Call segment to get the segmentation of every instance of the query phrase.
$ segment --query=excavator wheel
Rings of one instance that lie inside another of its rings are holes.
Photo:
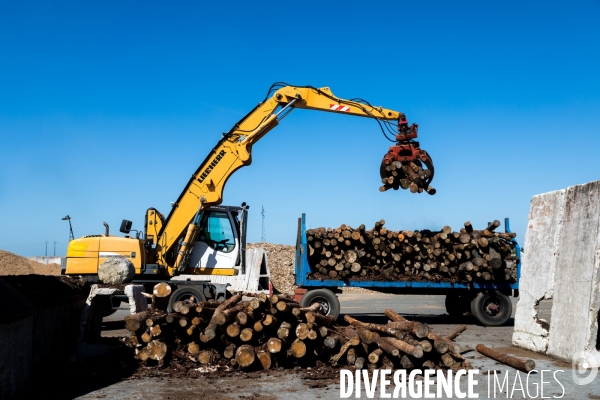
[[[173,312],[173,304],[178,301],[184,301],[188,300],[193,296],[196,302],[201,302],[206,301],[206,299],[200,288],[192,286],[184,286],[175,290],[170,297],[167,309],[168,312]]]

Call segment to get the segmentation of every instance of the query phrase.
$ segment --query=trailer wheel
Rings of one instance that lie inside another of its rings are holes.
[[[327,289],[316,289],[307,292],[302,298],[299,304],[303,307],[307,307],[315,303],[320,303],[322,306],[322,313],[325,315],[331,315],[336,321],[340,313],[340,305],[339,300],[335,294],[331,291]]]
[[[206,301],[206,299],[200,288],[192,286],[186,287],[181,287],[175,290],[171,295],[167,308],[167,312],[173,312],[173,304],[178,301],[184,301],[188,300],[193,296],[197,302],[201,302]]]
[[[512,304],[508,296],[498,292],[491,291],[489,292],[480,292],[471,302],[471,313],[479,322],[486,326],[499,326],[505,324],[511,316],[512,310]]]
[[[453,317],[462,317],[466,313],[471,313],[471,303],[472,297],[461,294],[447,294],[445,301],[445,307],[448,314]]]

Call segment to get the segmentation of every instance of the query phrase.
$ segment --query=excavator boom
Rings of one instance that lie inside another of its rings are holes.
[[[249,113],[237,123],[219,141],[193,175],[175,203],[171,212],[162,224],[162,228],[156,238],[156,247],[157,263],[178,268],[183,260],[189,245],[195,238],[194,215],[198,216],[203,208],[221,204],[225,184],[231,175],[238,169],[251,163],[252,146],[277,125],[292,110],[298,108],[338,113],[375,119],[384,128],[395,128],[395,145],[390,148],[382,163],[381,174],[385,184],[379,190],[410,188],[412,192],[426,191],[431,194],[435,193],[434,189],[429,187],[433,174],[433,165],[430,158],[413,139],[417,137],[417,125],[408,126],[404,113],[369,104],[360,100],[348,100],[336,97],[328,87],[318,88],[308,86],[300,87],[286,85],[279,88],[272,87],[264,101],[260,103]],[[182,239],[182,232],[186,232],[173,265],[173,261],[166,259],[167,253],[172,251],[178,240]],[[422,168],[423,162],[428,169]]]
[[[208,231],[214,224],[227,223],[240,232],[247,206],[243,205],[238,211],[221,207],[224,187],[230,176],[240,168],[251,164],[252,147],[295,108],[337,113],[374,119],[392,144],[383,158],[380,169],[382,185],[380,191],[403,188],[415,193],[426,192],[433,195],[436,191],[430,185],[433,175],[433,164],[428,154],[418,146],[418,125],[409,125],[405,115],[394,110],[372,105],[361,99],[346,100],[335,96],[328,87],[294,86],[278,83],[270,87],[265,99],[239,121],[220,139],[188,181],[166,218],[154,208],[147,209],[144,236],[140,238],[110,236],[107,231],[105,235],[93,235],[73,240],[70,244],[67,252],[66,273],[93,275],[98,273],[99,266],[113,257],[125,257],[131,259],[137,274],[174,277],[188,269],[188,274],[214,274],[231,275],[237,272],[231,267],[239,262],[243,265],[245,247],[243,236],[211,238]],[[215,257],[198,259],[199,254],[216,254],[220,248],[223,262],[219,262]],[[125,220],[120,231],[127,234],[131,231],[131,223]],[[195,245],[206,246],[192,253]],[[236,252],[232,249],[238,249],[239,255],[236,260]]]

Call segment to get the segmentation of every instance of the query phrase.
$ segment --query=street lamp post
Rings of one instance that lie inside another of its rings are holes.
[[[47,257],[47,253],[48,241],[45,241],[45,257]]]
[[[74,238],[74,236],[71,223],[71,217],[68,215],[61,219],[69,221],[70,232],[69,241],[73,240]]]
[[[56,246],[57,242],[55,241],[53,242],[54,246],[54,251],[53,255],[55,258],[56,254]]]

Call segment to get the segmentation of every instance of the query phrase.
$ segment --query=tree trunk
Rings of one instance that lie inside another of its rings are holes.
[[[230,298],[222,302],[216,309],[208,325],[204,330],[204,334],[209,341],[216,337],[216,329],[218,325],[219,325],[217,321],[221,320],[223,311],[228,308],[228,307],[238,303],[241,299],[243,295],[235,295]]]
[[[482,354],[506,365],[508,365],[516,369],[527,373],[535,369],[535,362],[532,360],[526,360],[504,354],[480,344],[476,345],[476,350]]]
[[[467,329],[467,325],[460,325],[460,326],[456,328],[453,332],[446,336],[445,338],[449,340],[453,340],[457,337],[463,332]]]
[[[126,329],[132,332],[138,332],[141,328],[146,327],[145,322],[148,317],[148,313],[146,310],[142,312],[130,315],[124,317],[125,325]]]

